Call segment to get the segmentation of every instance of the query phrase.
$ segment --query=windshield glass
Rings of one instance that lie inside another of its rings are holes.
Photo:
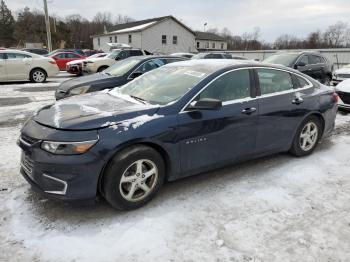
[[[116,63],[112,66],[103,71],[105,72],[104,73],[114,76],[121,76],[128,72],[130,70],[141,61],[139,60],[141,59],[129,58],[128,59],[122,60]]]
[[[151,71],[140,77],[132,81],[120,88],[115,88],[109,93],[116,96],[119,94],[128,95],[145,101],[152,104],[157,104],[164,105],[177,100],[207,76],[206,72],[197,71],[189,67],[179,66],[174,66],[166,67],[166,66]]]
[[[275,64],[278,64],[286,66],[291,66],[293,62],[294,62],[297,57],[297,54],[293,54],[295,53],[291,54],[279,54],[273,55],[265,59],[263,62]]]
[[[206,54],[204,53],[200,53],[198,54],[193,56],[191,59],[203,59],[204,58]]]
[[[122,50],[114,50],[113,52],[108,54],[106,57],[111,59],[115,59],[119,54],[121,51]]]

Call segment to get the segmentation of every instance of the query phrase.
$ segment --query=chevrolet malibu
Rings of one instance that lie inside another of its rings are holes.
[[[165,181],[170,181],[246,160],[280,152],[289,152],[297,156],[305,156],[312,153],[320,140],[333,130],[337,108],[337,96],[333,90],[292,69],[255,62],[232,60],[195,60],[169,64],[149,72],[120,88],[71,97],[42,108],[23,126],[18,143],[22,149],[21,172],[33,188],[47,196],[63,200],[93,200],[102,195],[113,207],[123,210],[135,209],[144,205],[154,197]]]

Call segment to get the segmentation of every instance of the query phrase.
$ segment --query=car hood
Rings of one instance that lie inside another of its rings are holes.
[[[336,86],[336,91],[347,92],[345,93],[350,93],[350,79],[343,81]]]
[[[89,75],[71,79],[64,82],[58,87],[58,90],[68,91],[70,89],[74,87],[91,85],[94,84],[98,84],[109,83],[114,80],[117,80],[117,77],[110,76],[106,74],[102,73],[97,73],[95,74]]]
[[[335,74],[350,74],[350,68],[349,67],[347,68],[341,68],[335,71]]]
[[[160,106],[144,104],[126,95],[121,95],[114,96],[105,91],[101,91],[73,97],[61,100],[52,105],[47,106],[42,108],[34,115],[33,120],[45,126],[52,127],[57,129],[72,130],[89,130],[103,128],[111,125],[115,125],[129,119],[133,119],[143,115],[155,115]]]

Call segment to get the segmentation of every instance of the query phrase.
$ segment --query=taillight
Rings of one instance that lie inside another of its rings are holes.
[[[332,100],[336,103],[338,103],[339,99],[339,95],[335,92],[333,92],[332,95]]]

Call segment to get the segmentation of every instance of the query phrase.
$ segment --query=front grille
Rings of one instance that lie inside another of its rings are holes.
[[[21,134],[20,139],[25,143],[29,145],[32,145],[38,141],[39,141],[39,140],[28,136],[24,134]]]
[[[337,93],[341,99],[345,104],[350,104],[350,93],[347,93],[338,91]]]
[[[337,77],[342,78],[350,78],[350,74],[338,74]]]
[[[21,165],[21,166],[25,172],[29,175],[31,175],[33,171],[33,168],[34,164],[33,160],[31,160],[29,156],[28,156],[23,153],[22,152]]]

